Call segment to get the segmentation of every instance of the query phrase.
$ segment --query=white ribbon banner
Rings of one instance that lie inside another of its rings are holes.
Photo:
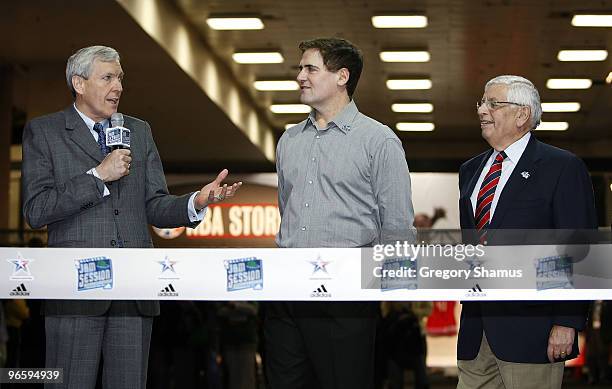
[[[380,274],[382,269],[369,258],[364,260],[362,249],[309,248],[305,249],[102,249],[34,248],[7,247],[0,249],[0,298],[62,299],[187,300],[251,300],[255,301],[274,300],[384,301],[455,300],[579,300],[612,299],[612,289],[533,288],[529,289],[491,289],[475,280],[470,288],[444,288],[444,279],[435,282],[443,288],[434,288],[422,278],[410,288],[402,288],[393,283],[394,288],[365,288],[373,274]],[[369,261],[367,267],[361,264]]]

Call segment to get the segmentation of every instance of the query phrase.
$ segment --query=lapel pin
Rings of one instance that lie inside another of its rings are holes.
[[[526,171],[522,171],[524,172],[521,172],[521,174],[524,179],[528,179],[530,175],[530,173]]]

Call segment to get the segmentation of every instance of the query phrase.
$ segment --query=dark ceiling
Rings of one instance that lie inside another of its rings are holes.
[[[576,152],[599,170],[608,170],[612,159],[612,88],[603,81],[612,68],[612,55],[604,62],[559,62],[556,58],[558,50],[568,48],[595,48],[612,49],[612,28],[577,28],[570,25],[571,16],[577,12],[612,12],[610,1],[459,0],[415,1],[283,0],[213,0],[167,0],[201,36],[202,40],[223,60],[275,128],[277,137],[281,135],[285,123],[300,121],[305,115],[275,115],[267,110],[271,102],[297,102],[297,92],[256,92],[251,85],[256,78],[294,78],[300,54],[297,48],[298,41],[319,36],[341,36],[359,45],[364,52],[365,66],[355,98],[361,111],[394,128],[397,121],[434,121],[436,130],[426,133],[399,133],[413,170],[455,170],[458,163],[485,149],[487,145],[481,140],[475,107],[487,80],[499,74],[519,74],[531,79],[539,88],[543,101],[578,101],[583,105],[579,113],[544,114],[545,121],[569,121],[569,130],[562,132],[537,132],[538,137]],[[0,2],[0,64],[15,66],[22,78],[39,77],[54,88],[64,88],[62,73],[66,58],[77,48],[93,44],[106,44],[116,47],[122,53],[122,64],[127,76],[121,111],[147,119],[151,124],[167,170],[175,172],[207,172],[226,165],[242,171],[271,171],[273,166],[264,156],[208,97],[115,1],[32,0],[26,2],[6,1]],[[205,23],[210,14],[256,14],[264,19],[265,29],[257,31],[212,31]],[[377,13],[422,13],[428,17],[429,25],[423,29],[374,29],[369,18]],[[285,57],[285,63],[269,65],[237,65],[230,59],[234,50],[279,49]],[[382,63],[377,55],[383,49],[428,49],[432,55],[429,63]],[[428,91],[389,91],[384,84],[392,76],[430,76],[434,86]],[[546,80],[553,77],[577,77],[594,79],[594,85],[588,90],[550,90],[545,87]],[[433,102],[433,114],[401,114],[390,111],[392,102]],[[71,100],[66,90],[49,95],[62,97],[46,102],[49,110],[60,109]],[[30,95],[45,92],[30,90]],[[37,109],[24,109],[38,114]]]
[[[612,4],[608,1],[457,0],[421,1],[340,0],[282,1],[267,0],[253,1],[243,0],[223,1],[173,0],[184,14],[221,57],[226,59],[244,84],[251,89],[256,100],[265,108],[271,102],[297,102],[297,92],[257,92],[250,86],[254,79],[295,78],[300,55],[297,45],[301,40],[322,36],[341,36],[361,46],[366,64],[354,99],[363,112],[392,127],[399,121],[434,121],[436,128],[432,133],[400,133],[409,157],[444,158],[450,154],[460,157],[483,148],[474,103],[481,98],[486,80],[501,74],[517,74],[529,78],[539,88],[543,101],[578,101],[583,105],[579,113],[544,113],[544,121],[568,121],[570,126],[566,132],[539,132],[537,136],[559,143],[581,144],[586,147],[576,150],[581,154],[594,156],[595,142],[612,137],[612,88],[603,81],[612,68],[612,55],[604,62],[559,62],[556,57],[559,50],[569,48],[595,48],[612,49],[612,28],[577,28],[570,25],[572,15],[577,12],[612,13]],[[263,20],[266,28],[256,31],[213,31],[206,25],[208,15],[237,15],[241,14],[259,15]],[[389,13],[419,13],[427,16],[429,25],[422,29],[375,29],[370,22],[371,16]],[[232,63],[231,55],[235,50],[280,49],[285,59],[285,63],[266,65],[240,65]],[[427,63],[384,63],[378,58],[380,50],[428,49],[432,59]],[[390,76],[429,76],[433,83],[432,89],[424,91],[390,91],[384,85]],[[555,77],[577,77],[593,79],[595,84],[588,90],[550,90],[545,88],[546,79]],[[435,106],[432,114],[393,113],[391,107],[392,103],[429,101]],[[299,121],[305,115],[277,115],[269,113],[280,132],[286,123]]]

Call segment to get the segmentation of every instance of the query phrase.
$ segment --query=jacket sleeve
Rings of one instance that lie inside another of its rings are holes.
[[[51,149],[47,140],[45,128],[34,122],[29,122],[26,126],[23,133],[23,153],[22,176],[23,210],[24,216],[32,228],[40,228],[51,223],[63,220],[92,207],[102,200],[104,188],[104,182],[84,172],[73,177],[64,182],[58,183],[54,175],[54,169]]]

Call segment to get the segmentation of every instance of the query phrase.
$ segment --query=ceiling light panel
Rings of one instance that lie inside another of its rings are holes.
[[[589,89],[592,85],[592,80],[588,79],[561,79],[558,78],[554,79],[548,79],[545,86],[549,89]]]
[[[576,62],[599,61],[603,61],[607,59],[608,54],[607,50],[560,50],[557,57],[559,61],[566,62]]]
[[[284,62],[284,58],[280,52],[237,52],[232,55],[233,60],[240,64],[267,64],[280,63]]]
[[[431,113],[433,110],[433,104],[429,103],[396,103],[392,104],[391,108],[393,112],[402,113]]]
[[[429,62],[431,57],[429,51],[383,51],[378,54],[382,62]]]
[[[569,127],[569,123],[567,122],[541,122],[536,129],[536,130],[543,131],[566,131]]]
[[[584,14],[582,15],[574,15],[571,22],[572,26],[581,27],[612,27],[612,14],[608,14],[592,15]]]
[[[303,104],[274,104],[270,106],[270,110],[274,113],[279,114],[299,114],[310,113],[311,107],[307,105]]]
[[[387,88],[391,90],[420,90],[431,89],[432,85],[431,80],[427,79],[389,79],[386,83]]]
[[[576,102],[556,102],[552,103],[541,103],[543,113],[544,112],[575,112],[579,111],[581,107],[580,103]]]
[[[258,80],[253,83],[254,89],[261,91],[291,91],[298,90],[299,86],[297,82],[293,80]]]
[[[420,15],[381,15],[377,16],[373,16],[371,19],[372,25],[376,28],[425,28],[428,24],[428,20],[426,16]]]
[[[404,132],[429,132],[435,130],[435,124],[428,122],[397,122],[396,125],[396,130]]]
[[[264,28],[264,24],[260,18],[250,17],[229,17],[225,18],[221,17],[212,17],[205,20],[210,28],[216,30],[260,30]]]

